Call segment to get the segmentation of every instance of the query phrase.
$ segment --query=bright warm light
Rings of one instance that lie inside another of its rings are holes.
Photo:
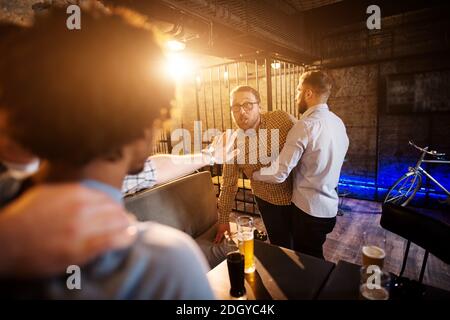
[[[166,44],[168,50],[173,51],[175,52],[184,50],[186,46],[187,45],[183,42],[175,40],[168,40]]]
[[[224,80],[227,81],[228,79],[228,71],[224,71]]]
[[[272,68],[275,69],[280,69],[281,67],[281,63],[279,62],[273,62],[271,65]]]
[[[180,79],[187,75],[194,73],[195,66],[192,60],[186,58],[183,54],[179,53],[172,53],[167,55],[167,72],[175,79]]]

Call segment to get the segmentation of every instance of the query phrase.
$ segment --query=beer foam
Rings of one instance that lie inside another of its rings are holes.
[[[245,232],[239,233],[238,231],[237,237],[238,241],[246,241],[251,240],[255,237],[254,236],[253,232]]]
[[[365,255],[370,258],[377,259],[384,259],[385,257],[385,252],[383,249],[373,245],[369,246],[363,246],[362,250]]]

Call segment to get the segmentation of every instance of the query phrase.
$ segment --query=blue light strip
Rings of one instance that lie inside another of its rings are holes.
[[[342,175],[338,186],[351,190],[348,190],[353,198],[362,198],[367,199],[369,192],[373,195],[368,197],[374,200],[377,193],[381,195],[386,192],[387,192],[390,187],[380,186],[376,187],[376,184],[373,178],[359,178],[349,177],[345,175]],[[446,194],[442,190],[433,188],[433,187],[428,188],[422,187],[415,196],[419,197],[423,197],[427,195],[434,198],[445,198]]]

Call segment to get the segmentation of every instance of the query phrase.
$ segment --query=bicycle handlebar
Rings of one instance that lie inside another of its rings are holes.
[[[420,146],[415,145],[413,141],[409,141],[409,145],[410,145],[422,152],[423,152],[436,157],[444,156],[447,154],[443,153],[438,153],[438,152],[434,150],[428,151],[428,146],[423,148],[419,147]]]

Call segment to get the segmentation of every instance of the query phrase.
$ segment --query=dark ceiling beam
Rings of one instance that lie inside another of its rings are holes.
[[[175,23],[181,19],[189,28],[197,31],[200,37],[188,42],[187,48],[195,52],[230,58],[238,57],[241,55],[249,55],[258,51],[287,57],[299,63],[306,63],[317,59],[311,56],[308,51],[297,43],[292,43],[293,46],[271,39],[268,39],[263,35],[256,32],[245,32],[234,27],[221,22],[217,17],[207,17],[186,9],[175,7],[165,1],[131,0],[103,0],[104,4],[125,6],[142,14],[155,19]],[[299,47],[298,50],[291,48]]]
[[[107,5],[116,6],[123,6],[132,10],[140,14],[147,16],[148,18],[171,23],[176,23],[183,19],[183,23],[188,24],[188,27],[200,29],[205,27],[208,23],[208,19],[202,19],[191,17],[191,18],[181,11],[169,6],[162,1],[136,0],[103,0],[101,1]]]
[[[299,64],[312,62],[315,59],[309,55],[303,55],[291,50],[268,43],[267,41],[256,38],[243,33],[239,34],[235,33],[232,37],[226,37],[220,32],[215,32],[215,35],[220,39],[215,39],[211,47],[206,46],[204,42],[199,39],[190,41],[187,50],[198,53],[206,54],[234,60],[238,59],[242,56],[268,56],[273,57],[278,56],[282,59],[291,61]]]

